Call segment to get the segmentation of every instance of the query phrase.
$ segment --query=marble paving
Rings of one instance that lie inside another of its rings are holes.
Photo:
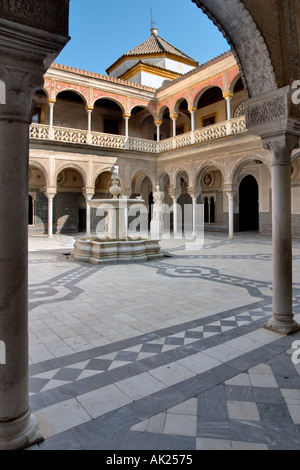
[[[300,332],[287,338],[262,328],[272,314],[272,244],[270,238],[251,234],[237,234],[234,240],[228,240],[225,234],[207,234],[203,248],[183,240],[165,240],[161,242],[164,258],[146,263],[95,266],[72,262],[69,256],[74,240],[69,236],[58,235],[51,239],[35,236],[29,238],[30,403],[45,440],[29,450],[90,450],[94,449],[115,450],[300,450],[300,366],[292,360],[295,342],[300,340]],[[300,241],[295,240],[293,249],[294,263],[294,288],[293,297],[295,318],[300,322]]]

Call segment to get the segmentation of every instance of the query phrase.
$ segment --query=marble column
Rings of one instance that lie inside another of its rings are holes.
[[[89,203],[91,200],[94,194],[94,190],[92,193],[87,193],[84,195],[86,200],[86,235],[89,236],[91,235],[91,208]]]
[[[49,101],[49,138],[52,139],[54,138],[53,126],[54,118],[54,108],[55,102],[53,101]]]
[[[169,116],[171,117],[173,124],[173,137],[176,137],[176,123],[178,116],[179,115],[175,113]]]
[[[127,142],[129,135],[129,121],[130,115],[125,114],[123,117],[124,117],[125,123],[125,139]]]
[[[52,238],[53,236],[53,200],[55,196],[55,193],[47,193],[48,203],[48,238]]]
[[[191,132],[194,132],[195,130],[195,111],[198,109],[196,108],[191,108],[189,109],[191,116]]]
[[[232,93],[224,93],[223,96],[225,98],[226,104],[226,112],[228,122],[230,119],[231,121],[231,102],[233,95]]]
[[[229,217],[228,226],[228,238],[233,240],[234,236],[234,203],[235,197],[237,190],[235,186],[236,185],[227,184],[229,185],[224,185],[224,193],[227,194],[228,198],[228,219]]]
[[[92,143],[92,136],[91,132],[92,126],[92,113],[93,109],[86,107],[87,114],[88,120],[88,130],[87,139],[87,143],[90,144]]]
[[[5,364],[0,366],[0,450],[20,449],[40,441],[42,437],[29,405],[28,369],[28,208],[29,129],[32,119],[34,93],[44,85],[44,73],[67,42],[67,27],[65,23],[68,13],[68,2],[41,2],[37,15],[34,7],[36,2],[27,0],[28,11],[33,11],[35,28],[26,25],[27,17],[24,10],[16,7],[14,2],[2,2],[0,24],[0,79],[6,84],[6,104],[0,105],[0,235],[0,339],[5,345],[6,358]],[[43,26],[48,22],[54,21],[52,32]],[[40,17],[47,20],[42,24],[38,23]],[[12,11],[16,22],[10,20]]]
[[[300,329],[299,325],[294,320],[292,300],[292,230],[291,207],[291,153],[299,141],[299,137],[293,136],[282,136],[281,138],[277,138],[265,144],[265,148],[269,149],[271,153],[272,177],[272,221],[273,243],[273,316],[264,327],[283,334],[291,334]]]
[[[157,131],[157,142],[161,141],[160,140],[160,127],[162,123],[162,121],[155,121],[155,123]]]

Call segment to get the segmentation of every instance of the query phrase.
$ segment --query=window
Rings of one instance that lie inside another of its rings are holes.
[[[185,125],[181,125],[177,127],[176,128],[176,135],[181,135],[185,133],[184,126]]]
[[[214,114],[207,116],[203,117],[202,120],[202,127],[206,127],[215,124],[217,121],[217,113],[214,113]]]
[[[32,118],[32,122],[36,124],[41,124],[42,122],[42,108],[36,106],[33,112]]]
[[[110,134],[114,134],[118,135],[119,133],[119,121],[117,120],[106,118],[104,118],[103,121],[103,132],[106,133]]]

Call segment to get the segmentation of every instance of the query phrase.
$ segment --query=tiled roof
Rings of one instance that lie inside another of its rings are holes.
[[[198,64],[198,62],[193,59],[185,54],[181,51],[170,44],[162,38],[157,35],[152,34],[149,39],[148,39],[138,46],[123,55],[125,56],[129,56],[144,55],[161,53],[165,53],[172,54],[187,60],[192,61]]]
[[[111,68],[119,61],[122,59],[127,58],[138,56],[143,57],[155,54],[169,54],[193,63],[196,68],[199,64],[196,60],[183,53],[183,52],[173,46],[156,34],[152,34],[149,38],[138,46],[124,54],[111,65],[106,71],[108,73]]]

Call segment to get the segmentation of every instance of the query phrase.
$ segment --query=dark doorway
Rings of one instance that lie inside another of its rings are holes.
[[[28,223],[29,225],[33,225],[33,199],[31,195],[29,195],[28,198]]]
[[[258,185],[256,180],[253,176],[249,175],[242,180],[240,185],[239,194],[240,209],[239,220],[239,231],[259,231],[259,194]]]
[[[86,209],[84,208],[80,208],[79,211],[79,232],[86,232]]]

